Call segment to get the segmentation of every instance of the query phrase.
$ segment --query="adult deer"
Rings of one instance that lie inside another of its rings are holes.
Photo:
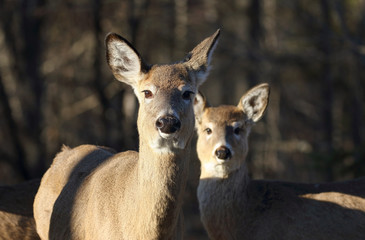
[[[280,240],[347,239],[365,239],[365,178],[343,182],[320,184],[305,184],[275,181],[255,180],[250,180],[245,161],[248,150],[248,138],[252,125],[262,117],[268,103],[269,93],[269,88],[268,84],[262,84],[248,91],[240,100],[238,106],[229,106],[209,107],[203,95],[197,95],[194,107],[198,137],[197,146],[197,151],[201,164],[201,175],[198,190],[198,198],[202,221],[211,239],[215,240],[220,239]]]
[[[6,185],[0,186],[0,240],[12,240],[16,239],[29,240],[38,240],[39,237],[36,231],[34,218],[33,217],[33,203],[35,195],[38,189],[40,183],[40,179],[37,179],[14,185]]]
[[[90,145],[84,145],[71,149],[65,147],[55,158],[52,165],[44,175],[34,203],[34,212],[38,233],[42,239],[148,239],[182,239],[182,221],[180,213],[188,172],[190,144],[194,129],[193,101],[198,88],[204,81],[208,73],[211,56],[219,35],[219,30],[195,47],[182,62],[166,65],[147,65],[128,41],[114,33],[108,34],[106,38],[106,49],[107,61],[115,77],[119,80],[132,86],[140,104],[137,122],[139,137],[139,153],[131,151],[115,154],[107,149]]]

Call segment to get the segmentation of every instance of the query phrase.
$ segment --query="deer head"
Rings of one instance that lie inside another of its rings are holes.
[[[210,107],[205,98],[201,93],[196,96],[194,104],[194,109],[196,116],[196,127],[198,134],[197,150],[199,158],[202,164],[202,171],[201,178],[225,178],[232,172],[240,168],[244,162],[248,151],[248,138],[252,125],[258,121],[262,116],[268,104],[269,90],[268,84],[262,84],[253,88],[242,96],[237,106],[227,105],[222,105],[218,107]]]
[[[107,61],[115,77],[119,80],[132,86],[140,104],[137,124],[142,142],[147,144],[155,151],[172,151],[175,149],[184,149],[192,135],[194,128],[194,122],[193,101],[198,88],[205,80],[208,74],[212,53],[216,45],[219,34],[219,29],[212,36],[207,38],[193,49],[183,61],[174,64],[158,65],[151,66],[145,63],[138,52],[134,49],[130,43],[122,37],[114,33],[108,34],[106,38],[107,56]]]

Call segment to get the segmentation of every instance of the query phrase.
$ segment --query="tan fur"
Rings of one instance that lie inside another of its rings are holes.
[[[37,179],[15,185],[0,186],[0,240],[13,240],[17,239],[28,240],[35,240],[40,239],[38,235],[35,228],[35,224],[33,216],[33,204],[34,198],[40,183],[40,179]]]
[[[34,213],[37,225],[37,230],[42,239],[98,239],[102,240],[125,239],[182,239],[182,221],[181,206],[188,173],[190,144],[194,128],[193,100],[198,88],[205,80],[212,50],[217,42],[219,31],[198,45],[189,55],[185,61],[170,65],[150,66],[144,63],[141,57],[125,39],[115,34],[109,34],[106,39],[107,53],[107,61],[117,79],[132,86],[140,103],[138,118],[137,122],[140,140],[139,153],[131,151],[116,154],[107,149],[91,145],[84,145],[71,149],[66,147],[55,158],[52,165],[43,177],[34,205]],[[173,116],[182,123],[178,131],[168,134],[157,127],[157,120],[166,115]]]
[[[197,149],[202,168],[198,191],[198,196],[202,221],[211,239],[216,240],[242,239],[259,240],[326,240],[331,239],[340,240],[355,240],[365,239],[365,178],[342,182],[318,184],[306,184],[261,180],[251,180],[248,176],[245,160],[248,149],[248,137],[252,124],[259,120],[265,110],[268,100],[268,85],[264,84],[251,90],[242,97],[238,106],[229,106],[209,107],[202,95],[197,96],[195,103],[198,136]],[[213,153],[217,142],[231,146],[233,152],[232,157],[223,163],[219,163]],[[240,122],[243,127],[239,138],[234,136],[233,122]],[[210,139],[204,130],[211,127]]]

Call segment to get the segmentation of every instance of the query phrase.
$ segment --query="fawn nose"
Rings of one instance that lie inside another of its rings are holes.
[[[171,115],[165,115],[167,116],[163,116],[157,119],[156,124],[156,126],[162,133],[169,134],[173,133],[179,130],[181,126],[181,124],[180,120],[175,117]]]
[[[229,159],[231,156],[231,152],[227,147],[223,146],[222,146],[218,148],[217,148],[215,152],[215,154],[218,159],[225,160]]]

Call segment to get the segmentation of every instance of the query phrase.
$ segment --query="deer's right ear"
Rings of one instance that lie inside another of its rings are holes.
[[[117,34],[113,33],[109,33],[106,37],[105,41],[106,47],[106,54],[107,62],[113,73],[116,79],[123,82],[128,84],[135,88],[138,82],[142,79],[144,75],[149,69],[147,65],[143,61],[139,54],[127,40]]]
[[[194,104],[194,112],[196,121],[196,125],[201,124],[202,116],[204,112],[205,108],[209,107],[208,106],[208,104],[204,95],[199,91],[196,95],[195,97]]]
[[[248,120],[252,121],[253,122],[257,122],[262,116],[265,111],[268,104],[269,98],[270,89],[268,84],[264,83],[264,84],[259,85],[249,90],[246,94],[242,96],[238,105],[239,108],[243,110],[244,113],[246,113]]]

